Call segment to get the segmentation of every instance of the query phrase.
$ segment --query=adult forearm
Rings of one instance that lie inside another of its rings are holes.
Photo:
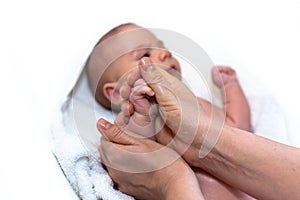
[[[192,170],[188,170],[179,172],[181,175],[180,177],[173,181],[171,181],[167,184],[166,189],[164,193],[165,195],[165,200],[183,200],[181,199],[190,200],[203,200],[205,199],[200,189],[198,182],[194,173]]]
[[[295,148],[271,141],[267,139],[241,130],[228,127],[224,127],[217,143],[211,152],[204,158],[199,160],[197,166],[203,169],[229,184],[259,199],[300,199],[300,193],[299,189],[300,183],[300,150]]]

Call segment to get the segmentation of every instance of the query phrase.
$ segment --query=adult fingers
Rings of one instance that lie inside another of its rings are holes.
[[[107,121],[103,119],[99,119],[101,120],[98,120],[97,125],[98,130],[100,131],[102,135],[104,135],[107,139],[108,140],[114,143],[126,145],[132,145],[137,143],[135,142],[137,142],[135,138],[127,134],[122,130],[121,130],[119,126],[112,124]]]

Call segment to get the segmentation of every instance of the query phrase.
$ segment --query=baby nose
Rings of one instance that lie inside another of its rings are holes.
[[[172,56],[172,55],[169,51],[165,50],[160,50],[158,57],[159,57],[159,60],[163,62],[164,61],[168,58]]]

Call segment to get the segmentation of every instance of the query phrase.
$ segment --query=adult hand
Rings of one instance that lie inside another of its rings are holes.
[[[176,152],[149,139],[137,139],[129,134],[131,133],[122,131],[119,127],[104,120],[100,119],[98,122],[97,127],[104,137],[101,140],[101,145],[99,148],[102,162],[106,165],[110,175],[120,191],[133,196],[138,199],[203,199],[197,180],[192,170]],[[155,154],[155,156],[150,156],[151,152]],[[165,164],[170,161],[169,165]]]
[[[149,58],[143,58],[143,62],[140,63],[140,73],[142,77],[152,89],[155,93],[155,97],[159,105],[159,111],[166,124],[172,131],[167,134],[166,133],[157,135],[158,141],[163,144],[167,144],[177,151],[178,153],[183,155],[183,156],[189,164],[196,166],[199,161],[199,157],[203,157],[209,153],[217,141],[220,131],[224,124],[224,115],[217,115],[218,112],[214,110],[214,106],[209,112],[205,111],[199,103],[197,98],[188,88],[184,83],[164,70],[154,63],[153,64]],[[137,77],[136,75],[132,75],[132,77]]]

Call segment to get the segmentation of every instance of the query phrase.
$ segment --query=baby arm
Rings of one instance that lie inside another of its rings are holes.
[[[231,126],[241,129],[250,131],[250,110],[248,102],[239,83],[237,78],[236,73],[232,68],[223,66],[218,66],[213,68],[212,73],[212,78],[215,84],[222,90],[223,96],[226,112],[226,123]]]

